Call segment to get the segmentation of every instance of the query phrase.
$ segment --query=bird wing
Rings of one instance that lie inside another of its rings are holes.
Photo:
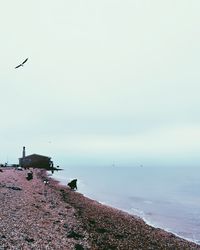
[[[23,65],[26,61],[27,63],[28,58],[27,58],[22,62]]]
[[[21,64],[17,66],[16,65],[15,69],[21,67],[22,65]]]

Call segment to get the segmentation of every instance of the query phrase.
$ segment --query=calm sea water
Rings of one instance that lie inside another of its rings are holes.
[[[193,241],[200,244],[200,168],[194,167],[168,167],[170,168],[137,166],[138,167],[124,167],[111,166],[107,167],[65,167],[63,171],[58,171],[53,174],[53,178],[58,180],[63,184],[67,184],[71,179],[78,178],[78,192],[82,193],[86,196],[105,204],[109,205],[139,216],[143,218],[147,223],[174,233],[182,237]]]

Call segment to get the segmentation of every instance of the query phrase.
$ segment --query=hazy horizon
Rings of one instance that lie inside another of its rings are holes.
[[[181,0],[171,1],[145,0],[121,1],[115,0],[89,1],[30,1],[20,0],[16,2],[8,0],[2,4],[0,12],[1,39],[0,82],[1,93],[0,156],[0,162],[15,163],[22,153],[22,147],[26,146],[27,154],[37,153],[51,156],[56,165],[78,164],[89,165],[95,164],[106,165],[116,164],[125,165],[196,166],[200,166],[200,128],[199,107],[200,103],[199,92],[200,73],[199,68],[200,52],[199,17],[200,2],[196,0],[192,1]],[[28,57],[28,61],[23,68],[15,69],[15,66]]]

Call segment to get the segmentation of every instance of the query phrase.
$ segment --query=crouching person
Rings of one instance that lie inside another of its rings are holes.
[[[72,181],[68,183],[68,186],[72,189],[70,190],[75,190],[76,189],[77,191],[77,179],[76,179],[72,180]]]
[[[29,180],[33,179],[33,172],[31,170],[28,174],[27,172],[27,176],[26,179]]]

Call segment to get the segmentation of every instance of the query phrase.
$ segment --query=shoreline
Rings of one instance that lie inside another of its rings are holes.
[[[180,235],[175,232],[173,232],[173,231],[166,228],[157,226],[156,224],[152,223],[143,217],[136,214],[132,213],[127,210],[125,210],[115,207],[104,202],[99,201],[89,197],[86,194],[86,196],[83,194],[84,197],[95,201],[98,203],[99,203],[104,206],[110,207],[117,210],[121,211],[130,215],[131,216],[138,218],[145,222],[147,225],[152,227],[156,229],[160,229],[165,231],[165,232],[173,234],[177,237],[192,243],[194,243],[200,246],[200,244],[198,240],[195,240],[191,238],[184,237]],[[60,182],[57,184],[62,186],[64,184],[61,184]],[[52,178],[53,179],[57,181],[56,179]]]
[[[86,197],[80,193],[72,191],[67,187],[59,183],[59,181],[47,176],[47,172],[44,170],[33,169],[33,180],[27,181],[25,177],[27,173],[26,169],[22,171],[2,168],[3,172],[0,173],[0,181],[1,211],[0,215],[1,219],[0,230],[0,246],[4,249],[77,249],[98,249],[102,250],[117,249],[145,249],[181,249],[200,249],[200,246],[192,242],[183,239],[161,229],[152,227],[140,218],[123,211],[108,206]],[[46,186],[43,181],[47,177],[50,183]]]
[[[138,219],[145,223],[147,225],[154,228],[154,229],[163,231],[170,234],[170,235],[172,234],[176,237],[180,239],[185,240],[191,243],[193,243],[199,246],[200,248],[200,245],[198,243],[191,239],[185,238],[173,232],[166,229],[159,228],[154,225],[153,225],[149,222],[143,218],[137,215],[131,213],[127,211],[122,210],[118,208],[113,207],[108,204],[104,203],[102,203],[86,196],[84,194],[80,194],[85,198],[91,200],[91,201],[106,207],[109,209],[113,209],[114,212],[120,212],[125,215],[126,214],[130,216],[131,218],[132,216],[136,219]],[[55,179],[52,177],[50,177],[50,178],[58,183],[58,185],[63,186],[64,186],[60,181]]]
[[[151,220],[146,219],[144,215],[140,215],[138,214],[122,208],[114,206],[108,202],[104,202],[100,200],[95,199],[94,197],[90,196],[83,192],[84,193],[80,193],[83,194],[85,198],[88,198],[92,200],[96,201],[101,204],[107,206],[124,212],[132,216],[140,218],[142,220],[148,225],[156,229],[160,229],[165,231],[169,233],[171,233],[180,238],[184,240],[188,241],[192,243],[194,243],[200,246],[200,241],[196,239],[187,237],[185,237],[182,235],[180,235],[172,230],[168,229],[170,228],[160,226],[155,223],[150,221]],[[59,180],[59,178],[54,178],[54,176],[49,175],[49,179],[50,178],[58,182],[59,185],[64,186],[65,186],[63,180]],[[143,211],[142,214],[144,214]]]

